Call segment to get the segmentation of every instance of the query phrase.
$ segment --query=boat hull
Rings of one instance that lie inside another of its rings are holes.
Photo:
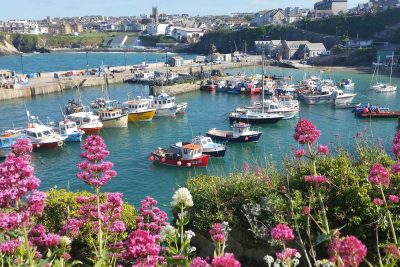
[[[163,157],[155,153],[152,153],[150,157],[153,162],[157,163],[171,166],[182,167],[190,168],[193,167],[207,167],[209,158],[209,155],[204,155],[203,153],[202,157],[194,159],[176,159],[165,157]]]
[[[364,118],[400,118],[400,112],[378,112],[380,113],[374,112],[370,112],[372,113],[355,113],[356,116]]]
[[[55,148],[59,147],[63,145],[63,142],[61,141],[53,141],[55,142],[39,143],[32,143],[33,150],[34,149],[46,149]]]
[[[83,131],[84,131],[85,135],[95,135],[99,134],[102,127],[80,127],[79,129]]]
[[[223,158],[225,155],[226,149],[216,150],[208,150],[204,148],[203,149],[203,154],[209,155],[211,157]]]
[[[229,116],[229,120],[231,123],[236,122],[241,122],[251,124],[269,124],[276,123],[282,119],[284,118],[282,117],[266,117],[262,118],[248,117],[237,117]]]
[[[260,138],[262,135],[261,131],[260,133],[253,134],[249,135],[236,137],[230,136],[224,136],[216,135],[209,133],[206,135],[216,141],[230,142],[239,143],[243,143],[258,142]]]
[[[128,116],[127,114],[122,116],[121,117],[104,120],[104,118],[102,121],[104,129],[105,128],[124,128],[128,126]]]
[[[356,94],[345,97],[339,97],[335,99],[335,105],[344,105],[348,103],[351,103],[352,102],[356,95],[354,95]]]
[[[173,108],[167,108],[157,109],[155,113],[155,117],[171,117],[175,116],[177,112],[177,108],[175,107],[171,107]]]
[[[65,142],[81,142],[82,140],[83,135],[80,133],[76,133],[74,134],[70,134],[66,136],[65,137]]]
[[[128,121],[130,122],[145,121],[150,121],[152,120],[154,116],[156,111],[155,110],[151,110],[149,111],[134,113],[129,113],[128,117]]]

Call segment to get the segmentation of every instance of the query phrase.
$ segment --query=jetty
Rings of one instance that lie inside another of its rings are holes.
[[[0,101],[19,98],[29,98],[41,95],[56,93],[61,93],[65,90],[77,87],[78,86],[82,88],[87,87],[101,86],[104,82],[104,75],[81,75],[88,70],[83,69],[79,70],[71,70],[41,73],[40,76],[29,79],[29,83],[16,86],[11,86],[8,88],[0,87]],[[219,64],[215,64],[195,63],[191,60],[185,60],[182,66],[174,67],[168,67],[170,71],[178,73],[185,73],[206,72],[215,69],[228,69],[239,68],[257,65],[261,63],[261,56],[248,56],[245,60],[238,62],[226,62]],[[107,80],[108,84],[114,84],[128,82],[133,76],[133,65],[129,66],[121,66],[109,67],[107,70]],[[176,84],[164,88],[169,94],[173,95],[198,90],[200,89],[200,84]],[[147,65],[146,70],[164,72],[166,67],[164,63],[153,63]]]

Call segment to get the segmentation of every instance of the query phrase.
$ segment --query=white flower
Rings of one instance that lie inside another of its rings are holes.
[[[70,238],[66,236],[62,236],[60,239],[60,243],[61,243],[67,246],[71,244],[71,242],[72,242]]]
[[[299,259],[296,258],[292,260],[293,266],[295,266],[299,265]]]
[[[160,232],[160,237],[161,241],[165,241],[168,237],[173,236],[177,232],[175,228],[169,224],[168,224],[162,228]]]
[[[274,258],[272,256],[268,255],[267,254],[264,258],[264,259],[268,265],[270,267],[273,262],[274,264]]]
[[[191,238],[195,236],[195,233],[193,231],[189,230],[187,230],[186,232],[185,230],[184,237],[186,240],[191,240]]]
[[[335,266],[334,263],[333,263],[326,259],[322,260],[318,260],[317,262],[317,266],[324,267],[331,267]]]
[[[299,259],[300,257],[301,259],[301,254],[298,252],[296,252],[295,257]]]
[[[280,261],[276,261],[273,265],[273,267],[280,267]]]
[[[184,208],[192,207],[194,205],[193,202],[192,196],[190,192],[187,188],[179,188],[174,194],[172,198],[173,200],[170,204],[174,207],[179,207],[183,204]]]
[[[189,246],[187,249],[187,253],[189,254],[195,252],[197,250],[196,247],[192,246]]]

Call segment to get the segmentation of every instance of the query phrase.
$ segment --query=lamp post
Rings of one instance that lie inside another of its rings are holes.
[[[23,58],[23,54],[20,55],[21,67],[21,73],[24,74]]]
[[[89,64],[88,61],[88,50],[86,53],[86,70],[88,71]]]

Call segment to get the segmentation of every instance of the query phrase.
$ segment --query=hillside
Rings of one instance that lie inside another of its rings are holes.
[[[400,20],[400,8],[396,8],[374,14],[370,14],[361,16],[345,16],[347,15],[333,17],[314,21],[306,20],[299,23],[298,27],[309,31],[324,34],[343,36],[348,36],[352,38],[356,38],[358,34],[358,38],[373,38],[380,40],[389,41],[395,43],[400,43],[400,28],[398,24]]]
[[[11,44],[9,39],[8,36],[4,35],[0,35],[0,55],[12,55],[19,54],[19,51]]]

